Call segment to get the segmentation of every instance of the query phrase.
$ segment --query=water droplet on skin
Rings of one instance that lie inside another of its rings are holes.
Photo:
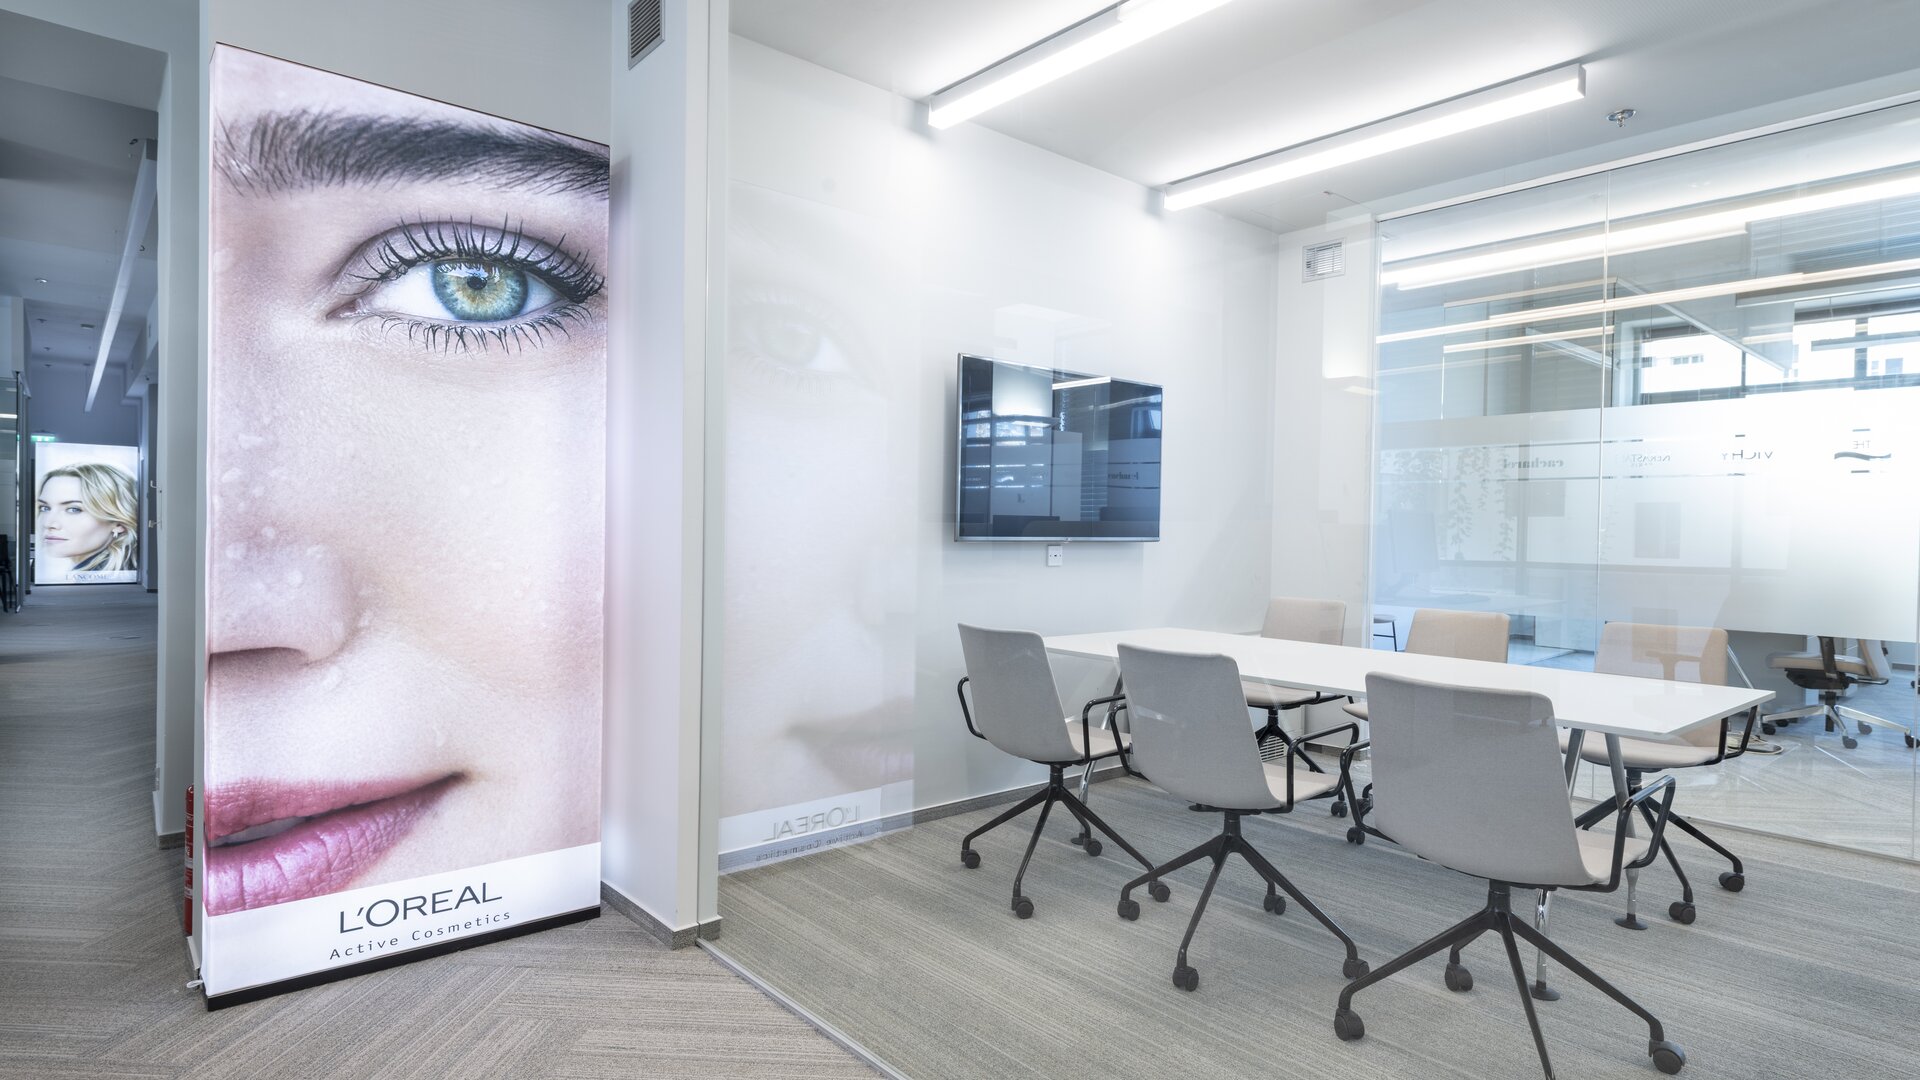
[[[265,492],[264,486],[260,485],[255,485],[250,488],[248,493],[251,497],[258,498],[264,496]]]
[[[243,478],[245,474],[241,469],[235,468],[226,471],[221,477],[221,482],[224,484],[236,483]]]
[[[271,540],[277,538],[277,530],[271,526],[264,526],[259,530],[259,534],[263,539]]]
[[[251,434],[241,434],[236,437],[237,445],[244,450],[252,450],[267,442],[264,437]]]
[[[359,616],[357,623],[358,628],[363,629],[369,628],[373,623],[373,617],[371,613],[364,613]]]
[[[246,543],[236,542],[228,545],[225,551],[226,557],[232,561],[241,561],[247,556],[248,550]]]
[[[297,588],[303,584],[304,576],[302,572],[298,570],[294,570],[288,572],[285,576],[285,581],[288,586]]]
[[[325,672],[321,679],[320,688],[324,691],[334,690],[342,680],[342,674],[338,666],[330,666]]]

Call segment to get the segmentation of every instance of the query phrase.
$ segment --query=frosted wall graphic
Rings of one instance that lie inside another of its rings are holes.
[[[604,147],[240,50],[219,46],[213,59],[207,697],[203,800],[206,989],[216,995],[598,906],[602,651],[607,161]]]
[[[136,447],[59,443],[41,443],[35,448],[34,585],[125,583],[137,581],[140,555],[139,452]]]

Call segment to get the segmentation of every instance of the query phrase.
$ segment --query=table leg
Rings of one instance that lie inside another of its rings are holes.
[[[1081,775],[1078,795],[1083,804],[1088,800],[1091,778],[1095,766],[1090,762]],[[1108,704],[1102,727],[1114,732],[1117,743],[1119,735],[1116,729],[1116,719],[1118,708],[1116,704]],[[1082,832],[1072,838],[1071,842],[1077,845],[1084,846],[1090,836],[1089,828],[1083,826]],[[1109,696],[1121,694],[1123,687],[1123,679],[1117,675]]]
[[[1628,783],[1618,736],[1610,734],[1605,736],[1617,805],[1624,805],[1629,796]],[[1647,924],[1638,918],[1635,909],[1638,871],[1629,869],[1626,873],[1628,892],[1626,914],[1615,920],[1617,924],[1629,929],[1642,930],[1647,929]],[[1631,838],[1634,829],[1633,814],[1622,816],[1620,828],[1624,835]]]

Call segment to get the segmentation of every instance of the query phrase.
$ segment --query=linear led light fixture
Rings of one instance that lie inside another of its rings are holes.
[[[951,127],[1231,1],[1227,0],[1123,0],[937,92],[928,99],[928,124],[937,130]]]
[[[1510,271],[1558,265],[1604,255],[1624,254],[1742,234],[1751,223],[1920,194],[1920,172],[1898,177],[1694,215],[1651,224],[1621,228],[1570,238],[1399,269],[1383,269],[1380,282],[1400,288],[1416,288],[1479,278]]]
[[[1510,345],[1527,345],[1578,340],[1590,337],[1609,335],[1615,330],[1612,324],[1559,332],[1528,334],[1445,345],[1442,350],[1443,354],[1451,354],[1489,350]]]
[[[1056,390],[1111,383],[1111,377],[1090,377],[1079,379],[1052,383],[1052,389]]]
[[[1511,326],[1673,304],[1752,292],[1794,290],[1833,283],[1856,281],[1865,278],[1901,278],[1910,281],[1920,277],[1920,259],[1908,259],[1816,272],[1796,272],[1742,280],[1701,285],[1551,307],[1516,311],[1473,322],[1444,325],[1378,335],[1375,344],[1387,344]]]
[[[1459,96],[1451,99],[1174,182],[1165,187],[1164,208],[1176,211],[1497,123],[1584,97],[1584,68],[1577,63]]]

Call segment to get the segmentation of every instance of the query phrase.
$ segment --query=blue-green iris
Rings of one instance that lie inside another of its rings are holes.
[[[526,273],[512,267],[490,262],[466,260],[435,261],[432,270],[432,282],[435,296],[451,317],[460,321],[487,322],[511,319],[522,314],[529,292]]]

